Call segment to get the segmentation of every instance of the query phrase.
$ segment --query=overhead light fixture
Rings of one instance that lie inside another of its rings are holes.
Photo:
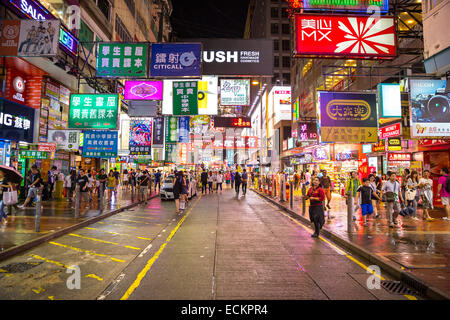
[[[258,85],[259,83],[259,81],[255,80],[253,80],[252,83],[252,85]]]

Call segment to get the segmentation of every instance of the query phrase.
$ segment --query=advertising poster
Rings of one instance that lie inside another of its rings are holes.
[[[202,72],[201,69],[201,43],[153,43],[151,47],[151,62],[150,77],[201,77]]]
[[[190,127],[190,117],[186,116],[188,117],[180,117],[178,118],[179,122],[179,138],[178,142],[182,143],[186,143],[190,142],[190,138],[189,134],[190,130],[189,125]]]
[[[197,81],[173,81],[173,115],[198,115],[198,85]]]
[[[117,129],[118,111],[118,94],[71,94],[70,99],[69,128],[72,129]]]
[[[153,119],[153,147],[156,148],[163,148],[164,144],[164,118],[162,117],[157,117]]]
[[[397,46],[395,26],[395,19],[391,16],[378,16],[377,19],[371,16],[350,15],[306,14],[295,14],[296,49],[295,56],[300,57],[336,57],[361,58],[392,59],[397,56]]]
[[[84,131],[82,156],[89,158],[106,158],[117,157],[118,149],[118,131]]]
[[[118,77],[147,78],[147,63],[148,51],[147,44],[143,43],[122,43],[107,42],[103,43],[98,43],[96,73],[98,77]]]
[[[449,110],[450,106],[450,94],[445,94],[446,80],[410,79],[409,83],[411,110],[411,135],[413,138],[432,137],[442,137],[450,136],[450,114]]]
[[[152,119],[144,120],[136,120],[132,119],[130,122],[130,126],[129,149],[131,155],[151,155],[152,137]]]
[[[78,130],[48,130],[48,143],[56,143],[57,150],[67,150],[69,151],[74,150],[74,151],[79,149],[80,131]]]
[[[361,143],[370,143],[378,141],[377,126],[376,93],[327,92],[325,91],[318,91],[317,111],[319,120],[320,137],[322,142],[341,142],[358,144]]]
[[[279,121],[284,120],[291,120],[291,87],[274,86],[269,95],[269,119],[273,117],[273,125],[276,125]]]
[[[60,24],[60,20],[1,20],[0,54],[3,56],[17,56],[28,57],[49,56],[53,56],[57,55],[59,36]]]
[[[226,106],[248,106],[250,103],[250,79],[222,79],[220,82],[220,104]]]
[[[163,96],[163,81],[125,81],[124,100],[162,100]]]

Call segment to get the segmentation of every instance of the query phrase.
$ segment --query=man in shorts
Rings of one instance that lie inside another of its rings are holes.
[[[450,221],[450,193],[446,188],[447,180],[449,176],[448,175],[449,171],[447,167],[443,167],[440,172],[441,176],[438,181],[438,186],[437,195],[441,197],[442,205],[444,205],[447,216],[442,218],[444,220]]]
[[[138,187],[139,191],[138,196],[138,201],[145,201],[146,204],[147,202],[147,191],[149,184],[149,175],[144,172],[145,173],[140,173],[140,174],[137,179],[138,179]]]
[[[31,167],[32,176],[31,174],[31,182],[32,182],[29,186],[27,197],[23,205],[18,208],[23,209],[28,206],[29,203],[37,196],[37,192],[38,188],[40,188],[42,184],[42,179],[39,170],[38,171],[36,164]]]
[[[400,202],[404,202],[402,196],[400,183],[397,180],[396,173],[392,172],[388,172],[389,178],[383,185],[382,190],[383,193],[386,193],[386,198],[390,192],[393,196],[392,199],[386,201],[387,216],[389,221],[389,227],[392,228],[395,226],[398,227],[398,222],[397,218],[400,211]]]
[[[357,192],[355,200],[355,206],[357,205],[359,197],[361,197],[361,210],[363,218],[363,225],[366,226],[368,225],[367,219],[367,215],[371,215],[374,211],[372,201],[372,199],[380,199],[376,193],[372,188],[370,185],[370,181],[369,178],[364,178],[363,181],[363,185],[360,186],[357,190]]]

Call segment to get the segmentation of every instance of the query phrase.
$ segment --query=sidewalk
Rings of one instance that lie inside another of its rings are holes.
[[[360,247],[371,255],[411,274],[429,286],[435,288],[450,296],[450,222],[441,219],[445,214],[440,210],[434,210],[429,214],[437,220],[430,222],[422,221],[422,209],[418,207],[418,221],[399,216],[399,228],[389,228],[386,218],[386,211],[383,204],[378,205],[378,211],[383,218],[369,220],[369,225],[364,228],[360,211],[355,214],[357,219],[353,224],[352,234],[347,232],[347,209],[344,198],[337,194],[333,194],[331,205],[331,215],[335,217],[329,220],[326,213],[326,222],[323,229],[346,242]],[[304,216],[301,197],[295,194],[292,211],[297,215],[309,221],[308,206],[308,201]],[[272,197],[263,195],[289,210],[290,202],[280,202]]]
[[[0,255],[6,250],[24,245],[41,237],[78,224],[95,217],[99,217],[98,199],[95,194],[89,208],[81,204],[79,218],[74,219],[75,207],[75,202],[68,202],[66,198],[60,200],[44,201],[42,203],[40,226],[40,232],[35,232],[35,206],[17,210],[13,208],[11,215],[5,206],[5,210],[8,214],[8,224],[0,226]],[[120,190],[117,199],[113,196],[112,201],[105,198],[104,203],[104,208],[101,216],[106,215],[112,212],[131,205],[140,203],[137,200],[137,192],[131,201],[131,190]],[[154,196],[153,192],[150,197]]]

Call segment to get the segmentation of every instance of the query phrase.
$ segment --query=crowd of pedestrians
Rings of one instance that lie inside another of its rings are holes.
[[[225,171],[219,170],[210,170],[204,169],[200,174],[200,181],[202,190],[202,194],[214,193],[214,192],[218,193],[223,191],[223,183],[225,180],[225,188],[230,189],[235,189],[237,197],[241,191],[242,189],[242,195],[246,195],[249,176],[245,168],[240,173],[240,170],[229,170]]]

